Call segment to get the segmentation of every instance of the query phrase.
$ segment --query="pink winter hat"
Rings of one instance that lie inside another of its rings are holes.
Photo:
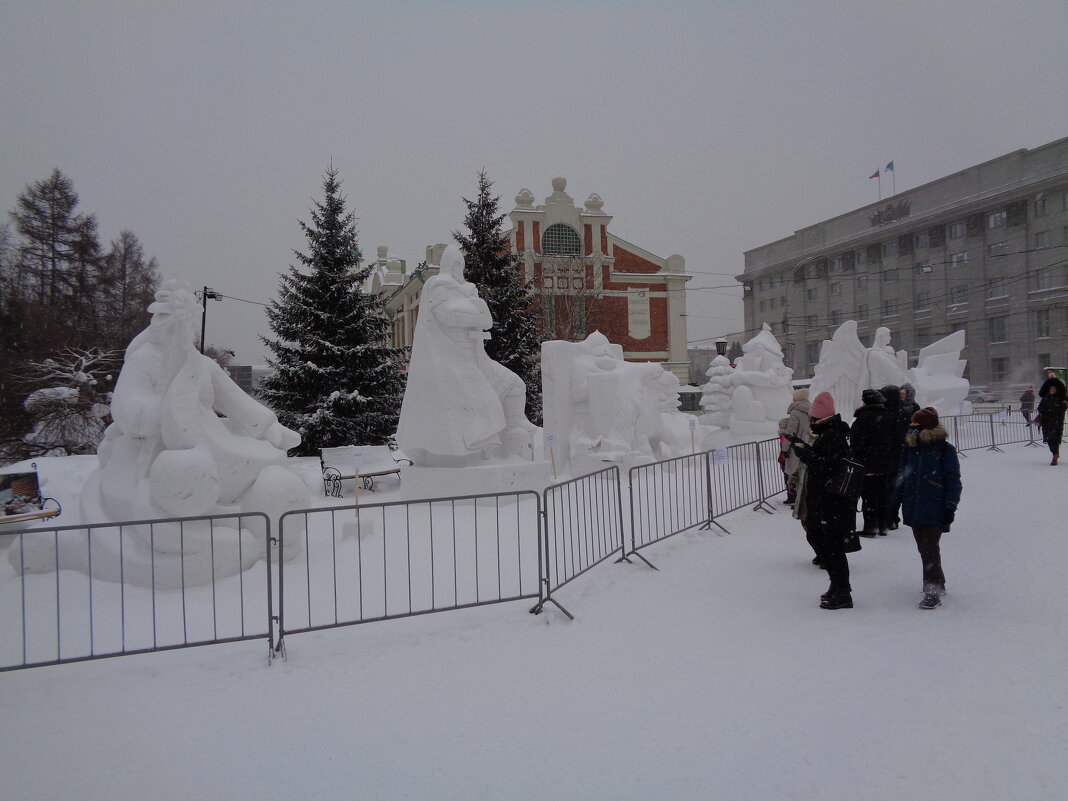
[[[817,420],[832,416],[835,414],[834,402],[833,398],[829,392],[824,391],[818,394],[812,403],[810,409],[810,419]]]

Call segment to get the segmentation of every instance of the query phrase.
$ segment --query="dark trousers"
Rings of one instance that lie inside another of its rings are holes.
[[[889,499],[891,482],[894,476],[886,474],[879,475],[864,475],[861,492],[864,533],[871,534],[886,532],[891,521],[891,511],[889,507]]]
[[[830,589],[847,592],[851,591],[849,576],[849,567],[847,557],[842,548],[842,538],[839,534],[829,531],[816,518],[809,518],[806,522],[805,530],[808,541],[815,551],[823,567],[827,571],[830,581]]]
[[[1027,425],[1030,426],[1032,421],[1031,420],[1031,410],[1022,409],[1021,412],[1025,420]]]
[[[935,526],[912,526],[913,533],[923,566],[923,580],[925,592],[932,587],[945,591],[945,578],[941,564],[940,549],[941,527]]]

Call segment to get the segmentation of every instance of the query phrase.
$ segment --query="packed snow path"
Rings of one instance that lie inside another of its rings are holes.
[[[692,531],[645,550],[660,572],[639,564],[604,565],[558,594],[579,619],[569,622],[551,610],[535,618],[518,603],[296,636],[287,641],[290,659],[267,666],[264,642],[217,646],[21,671],[0,675],[4,797],[15,799],[388,799],[683,799],[824,801],[1062,799],[1068,783],[1068,709],[1067,538],[1068,465],[1051,469],[1047,450],[1013,445],[1004,454],[975,452],[962,462],[964,495],[953,531],[942,539],[949,595],[940,609],[920,612],[920,564],[908,529],[872,541],[850,559],[856,609],[825,612],[817,607],[827,580],[815,567],[799,526],[787,513],[739,512],[727,518],[733,536]]]

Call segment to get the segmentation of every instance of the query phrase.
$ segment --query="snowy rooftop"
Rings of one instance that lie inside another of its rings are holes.
[[[231,644],[22,671],[1,675],[4,796],[13,799],[107,798],[111,801],[154,799],[682,799],[823,801],[1061,799],[1068,781],[1065,747],[1068,651],[1064,481],[1068,467],[1050,468],[1048,451],[1014,445],[1001,454],[977,451],[962,460],[964,495],[953,531],[942,539],[949,594],[938,611],[919,612],[920,564],[907,529],[872,542],[850,557],[856,609],[830,612],[817,608],[826,580],[812,564],[801,530],[777,502],[777,514],[743,511],[724,519],[734,535],[690,532],[644,551],[661,569],[606,563],[556,594],[578,617],[573,624],[552,611],[536,617],[511,604],[295,636],[287,640],[289,660],[268,667],[264,642]]]

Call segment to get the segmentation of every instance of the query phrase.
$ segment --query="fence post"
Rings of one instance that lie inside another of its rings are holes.
[[[289,512],[280,515],[278,522],[278,535],[276,539],[278,550],[278,606],[277,615],[271,614],[271,623],[277,623],[277,640],[273,644],[273,656],[280,656],[286,661],[286,653],[284,643],[284,589],[285,561],[282,557],[284,550],[284,521]],[[268,542],[268,552],[271,543]]]
[[[996,439],[994,423],[994,414],[990,414],[989,417],[991,445],[987,450],[989,451],[1004,452],[996,445]]]
[[[759,442],[753,443],[756,456],[756,467],[758,483],[758,490],[759,500],[753,507],[753,511],[762,510],[769,514],[773,514],[774,510],[766,502],[765,485],[763,473],[761,454]]]

